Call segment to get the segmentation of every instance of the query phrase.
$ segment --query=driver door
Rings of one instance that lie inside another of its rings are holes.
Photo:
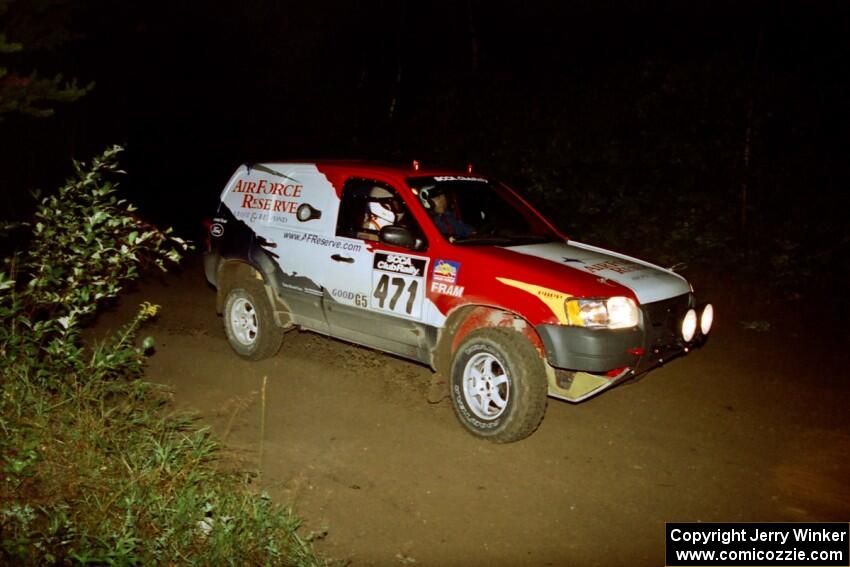
[[[397,197],[402,205],[396,215],[396,225],[415,222],[397,192],[389,184],[369,179],[350,179],[344,186],[337,222],[337,239],[339,247],[332,256],[323,278],[325,316],[333,336],[410,358],[420,359],[425,338],[422,327],[429,258],[422,253],[380,243],[378,231],[367,226],[366,217],[370,200],[369,193],[375,186],[385,189]],[[418,234],[418,226],[411,227],[406,224],[407,228]]]

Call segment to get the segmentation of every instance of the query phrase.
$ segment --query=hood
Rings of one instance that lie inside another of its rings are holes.
[[[683,277],[671,271],[641,260],[575,241],[505,247],[510,251],[547,260],[572,269],[613,281],[632,290],[641,304],[650,303],[678,296],[690,292],[690,286]]]

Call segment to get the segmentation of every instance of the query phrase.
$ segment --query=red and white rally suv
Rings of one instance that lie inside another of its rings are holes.
[[[217,214],[210,224],[205,269],[207,279],[217,288],[217,310],[222,313],[228,342],[241,357],[254,360],[275,355],[288,328],[310,330],[405,357],[428,365],[446,379],[448,391],[460,422],[473,434],[497,442],[517,441],[533,433],[543,418],[548,396],[577,403],[704,343],[713,321],[712,305],[698,305],[689,283],[678,274],[643,261],[568,239],[508,186],[490,178],[466,172],[400,167],[357,162],[322,161],[313,163],[268,163],[239,166],[223,190]]]

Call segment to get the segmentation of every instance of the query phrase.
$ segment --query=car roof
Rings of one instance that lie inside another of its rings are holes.
[[[471,173],[465,170],[448,168],[422,167],[415,168],[413,163],[388,162],[365,160],[324,159],[314,160],[298,160],[277,160],[260,162],[267,166],[301,164],[314,165],[321,169],[332,169],[342,171],[355,175],[359,174],[380,173],[404,177],[424,177],[446,175],[486,177],[477,173]]]

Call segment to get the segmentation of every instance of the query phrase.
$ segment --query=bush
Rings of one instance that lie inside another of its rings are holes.
[[[252,494],[240,477],[215,470],[216,444],[207,432],[183,418],[163,414],[166,399],[161,389],[140,379],[146,350],[152,347],[152,338],[137,341],[136,334],[144,321],[156,315],[158,306],[143,303],[134,319],[112,336],[88,348],[81,342],[80,330],[104,302],[114,297],[146,267],[177,263],[189,244],[167,231],[161,231],[135,217],[133,206],[117,197],[117,187],[105,177],[116,172],[120,147],[113,147],[94,159],[90,167],[75,162],[76,176],[54,195],[40,199],[26,253],[11,256],[0,274],[0,352],[4,361],[0,383],[0,564],[96,563],[113,564],[286,564],[309,565],[321,563],[296,533],[299,521],[265,497]]]

